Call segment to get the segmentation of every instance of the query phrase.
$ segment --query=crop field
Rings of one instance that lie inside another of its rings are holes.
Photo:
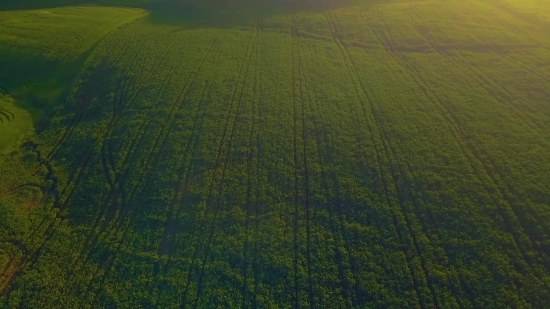
[[[144,10],[89,6],[0,12],[0,52],[15,58],[14,48],[24,53],[17,65],[29,69],[36,60],[52,70],[53,87],[43,70],[32,76],[44,86],[24,88],[22,81],[11,82],[9,72],[17,72],[15,64],[0,72],[5,85],[0,103],[0,307],[20,308],[546,308],[550,302],[550,33],[550,2],[510,0],[427,0],[423,1],[364,1],[330,9],[244,18],[226,27],[208,23],[179,25],[159,22]],[[25,105],[7,96],[19,94],[22,102],[37,88],[52,110],[34,135],[33,120]],[[60,19],[74,27],[58,26]]]

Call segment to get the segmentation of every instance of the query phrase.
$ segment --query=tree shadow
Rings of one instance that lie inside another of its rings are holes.
[[[284,0],[280,1],[266,0],[260,1],[254,0],[208,0],[203,2],[191,1],[164,3],[162,4],[145,6],[151,12],[148,18],[151,23],[165,25],[183,26],[187,28],[228,28],[248,26],[254,21],[260,19],[266,19],[278,16],[284,16],[305,13],[321,13],[330,10],[335,10],[346,7],[354,6],[365,8],[378,4],[392,3],[400,0],[310,0],[294,1]]]
[[[248,26],[255,20],[304,13],[319,13],[330,10],[335,10],[349,6],[366,7],[378,4],[391,3],[404,0],[47,0],[5,0],[0,2],[0,10],[18,10],[41,9],[73,5],[92,5],[126,7],[137,7],[147,9],[150,13],[148,19],[152,24],[182,26],[188,28],[228,28]]]
[[[47,58],[40,54],[24,53],[18,50],[13,50],[2,47],[0,49],[0,93],[7,94],[14,98],[17,106],[26,110],[32,115],[35,128],[39,129],[45,127],[48,118],[54,110],[68,94],[74,81],[94,47],[80,55],[76,59],[64,61],[59,59]]]
[[[2,0],[0,3],[0,10],[21,10],[42,9],[73,5],[81,5],[92,4],[96,1],[90,0],[29,0]]]

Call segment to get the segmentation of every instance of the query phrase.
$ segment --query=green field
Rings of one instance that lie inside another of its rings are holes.
[[[550,3],[534,0],[361,0],[298,6],[231,4],[216,10],[198,6],[171,6],[143,1],[98,1],[101,5],[54,7],[39,5],[0,11],[0,308],[550,308]],[[134,4],[137,8],[109,6]]]

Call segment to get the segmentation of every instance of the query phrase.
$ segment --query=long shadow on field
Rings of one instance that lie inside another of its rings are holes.
[[[90,0],[3,0],[0,4],[0,10],[20,10],[35,9],[50,8],[62,6],[88,4],[94,2]]]
[[[363,8],[378,4],[383,4],[406,1],[404,0],[166,0],[70,0],[50,0],[46,1],[28,0],[17,1],[13,0],[8,0],[0,2],[0,10],[20,10],[41,9],[73,5],[88,5],[137,7],[146,9],[150,11],[149,21],[156,24],[183,26],[187,28],[229,28],[247,26],[254,20],[268,18],[283,15],[290,15],[298,13],[319,12],[338,9],[349,6],[359,6]]]
[[[58,106],[67,95],[74,81],[95,45],[86,52],[82,54],[75,59],[68,60],[54,59],[49,59],[31,50],[29,53],[24,53],[16,49],[0,48],[0,93],[9,95],[15,99],[16,105],[28,111],[32,116],[35,127],[39,129],[47,125],[48,118],[56,107]]]
[[[290,1],[286,0],[278,1],[266,0],[262,1],[242,0],[236,0],[231,2],[219,0],[211,0],[202,2],[187,2],[175,4],[161,5],[155,5],[147,7],[151,12],[149,17],[149,21],[155,24],[166,24],[170,25],[183,26],[187,28],[230,28],[248,26],[255,20],[284,15],[289,15],[301,13],[320,13],[329,10],[334,10],[349,6],[360,6],[364,8],[378,4],[398,2],[402,0],[308,0]]]

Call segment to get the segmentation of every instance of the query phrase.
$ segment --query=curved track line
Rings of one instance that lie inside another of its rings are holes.
[[[185,98],[188,94],[197,75],[198,71],[208,55],[210,50],[213,48],[215,42],[210,45],[202,62],[198,63],[196,73],[194,70],[190,72],[189,76],[177,99],[175,100],[170,113],[169,113],[158,138],[157,138],[151,152],[146,160],[144,171],[141,176],[140,184],[144,184],[145,187],[151,176],[155,170],[157,165],[160,160],[160,156],[162,156],[164,147],[166,146],[166,142],[175,121],[174,115],[182,108],[185,102]],[[119,242],[119,249],[122,244],[128,231],[134,216],[132,215],[128,220],[128,225],[123,231],[123,236]],[[130,194],[130,201],[138,192],[138,186],[137,185]],[[121,211],[119,215],[118,225],[120,225],[122,219],[127,211]],[[112,268],[113,264],[110,264],[102,280],[105,280]],[[157,148],[157,143],[161,141],[160,148],[156,153],[156,159],[153,161],[153,154]],[[168,129],[167,133],[163,135],[164,129]],[[93,281],[90,280],[89,287],[90,288]],[[118,250],[116,250],[114,254],[115,258]],[[144,193],[142,189],[140,196]],[[87,295],[90,293],[89,288]],[[171,117],[173,121],[169,121]],[[135,210],[131,213],[135,214]],[[184,55],[180,55],[181,58]],[[147,174],[146,171],[150,171]]]
[[[187,283],[181,297],[180,308],[185,308],[190,284],[191,276],[197,267],[200,269],[197,296],[194,302],[194,307],[198,306],[199,297],[202,289],[202,276],[204,272],[204,266],[208,256],[211,243],[213,239],[214,229],[217,217],[221,195],[224,183],[225,173],[231,148],[233,135],[239,115],[239,111],[244,83],[247,74],[255,44],[255,39],[258,34],[255,28],[248,42],[247,48],[233,92],[230,102],[231,102],[230,108],[225,122],[224,129],[218,150],[213,173],[210,183],[206,200],[205,213],[199,227],[196,231],[195,235],[197,240],[191,262],[187,271]],[[215,205],[213,205],[213,189],[215,181],[220,165],[220,161],[223,151],[224,142],[227,136],[228,127],[231,121],[231,115],[236,101],[236,107],[234,112],[235,114],[230,134],[228,137],[228,143],[224,161]],[[206,227],[206,219],[212,209],[214,218],[211,218],[210,230],[206,245],[204,256],[200,267],[195,264],[198,257],[199,251],[203,244],[201,244],[201,239],[205,233]],[[237,100],[237,95],[238,91],[240,83],[240,93]],[[241,78],[244,81],[240,82]]]
[[[394,225],[397,231],[401,243],[408,247],[411,239],[414,245],[416,238],[410,227],[410,223],[404,211],[404,206],[400,196],[397,191],[398,187],[396,181],[393,176],[393,166],[386,144],[382,130],[379,125],[379,120],[372,104],[372,100],[362,84],[360,77],[351,57],[340,37],[340,27],[333,11],[326,14],[335,42],[339,47],[344,59],[349,59],[345,62],[354,82],[354,87],[359,98],[361,92],[369,105],[370,113],[373,116],[374,132],[369,120],[367,122],[371,132],[375,133],[380,139],[380,144],[378,147],[372,134],[371,138],[377,154],[377,159],[385,190],[387,200],[391,210],[393,207],[392,199],[389,194],[388,188],[395,190],[395,201],[399,208],[393,215]],[[402,249],[407,258],[411,275],[414,283],[418,298],[422,307],[426,306],[424,299],[418,289],[421,284],[415,273],[412,261],[413,257],[407,249]],[[385,173],[382,167],[379,147],[381,148],[389,164],[391,182],[389,186],[385,178]],[[423,274],[428,283],[428,288],[430,289],[433,303],[439,309],[438,301],[430,279],[427,270],[422,262]],[[400,220],[404,221],[408,236],[403,236],[400,227],[403,223],[399,223],[399,213],[404,217]],[[418,246],[415,245],[415,249],[420,256],[422,261],[422,256]],[[368,118],[363,106],[363,116],[367,121]],[[392,44],[385,44],[386,47]]]

